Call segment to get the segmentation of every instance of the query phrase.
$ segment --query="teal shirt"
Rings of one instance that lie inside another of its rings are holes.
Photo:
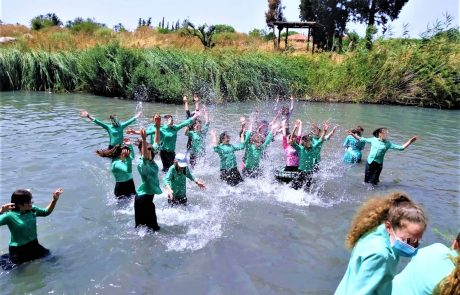
[[[457,252],[439,243],[436,243],[418,250],[417,255],[413,257],[409,263],[400,274],[396,275],[393,281],[392,295],[427,295],[431,294],[436,286],[447,276],[454,270],[455,266],[451,258],[459,256]]]
[[[137,168],[139,173],[141,177],[142,182],[136,191],[138,196],[149,194],[147,195],[157,195],[162,193],[159,182],[158,173],[159,169],[157,165],[154,160],[150,161],[141,156],[140,161]],[[154,144],[153,148],[158,151],[158,145]]]
[[[389,236],[383,223],[375,229],[365,234],[357,243],[352,251],[349,263],[345,274],[335,292],[335,295],[366,295],[374,294],[376,295],[391,294],[392,281],[396,273],[397,266],[399,261],[399,257],[392,249]]]
[[[161,150],[171,152],[175,152],[178,131],[192,123],[193,119],[190,118],[177,125],[162,125],[160,128],[160,132]],[[151,135],[151,142],[153,143],[154,136],[155,132],[155,125],[150,125],[146,132],[147,135]]]
[[[23,214],[19,211],[9,211],[0,215],[0,225],[7,225],[10,231],[11,235],[10,239],[9,246],[21,246],[30,242],[37,239],[37,234],[36,217],[40,217],[47,216],[50,214],[48,210],[38,207],[32,205],[32,210]]]
[[[330,139],[326,136],[325,136],[323,140],[320,140],[320,137],[313,137],[312,140],[312,145],[314,162],[315,164],[320,162],[321,160],[321,150],[324,142]]]
[[[245,144],[248,144],[247,147],[245,157],[245,169],[250,170],[258,169],[260,164],[260,160],[262,156],[264,151],[270,143],[271,142],[273,137],[272,132],[269,132],[264,143],[258,147],[254,144],[249,144],[246,142],[250,139],[251,132],[247,132],[246,135]]]
[[[194,177],[191,173],[188,167],[185,167],[185,175],[184,173],[180,173],[176,170],[175,165],[172,165],[169,169],[164,179],[164,184],[169,186],[173,191],[174,198],[177,199],[185,198],[186,196],[186,178],[188,178],[193,181],[195,181]]]
[[[315,162],[315,157],[317,154],[315,153],[315,149],[318,145],[322,144],[322,140],[318,140],[314,142],[312,142],[311,148],[307,149],[303,146],[296,143],[298,142],[293,141],[293,146],[299,154],[299,170],[308,172],[313,170]]]
[[[245,143],[241,143],[237,145],[225,144],[220,144],[217,146],[213,147],[213,150],[219,155],[220,159],[220,169],[222,170],[226,170],[231,169],[237,167],[237,163],[235,154],[234,153],[235,151],[244,149],[245,147]]]
[[[204,142],[207,133],[209,129],[209,123],[205,124],[199,132],[193,131],[188,131],[187,134],[188,137],[191,138],[191,151],[193,154],[200,155],[204,154],[205,150],[205,140]]]
[[[371,138],[364,138],[362,136],[360,142],[366,143],[370,143],[371,144],[371,148],[368,157],[368,163],[370,164],[374,161],[380,164],[383,164],[383,161],[386,151],[390,149],[401,150],[405,150],[402,146],[394,144],[391,142],[387,140],[379,140],[381,139],[375,137]]]
[[[111,124],[107,124],[97,119],[94,119],[93,122],[98,125],[106,129],[109,134],[110,141],[110,145],[114,146],[118,144],[123,144],[123,130],[128,126],[137,120],[135,116],[127,121],[123,122],[121,122],[119,126],[116,126],[116,127]]]
[[[112,167],[111,169],[113,174],[116,181],[117,182],[124,182],[129,180],[133,178],[132,173],[132,161],[134,158],[134,153],[133,146],[131,145],[129,146],[130,150],[130,156],[126,158],[123,160],[119,159],[115,159],[112,163]]]
[[[348,135],[345,140],[342,146],[346,148],[346,149],[345,153],[343,157],[343,161],[347,163],[356,163],[361,160],[362,156],[362,150],[363,150],[365,146],[365,142],[363,142],[359,141],[352,136]]]

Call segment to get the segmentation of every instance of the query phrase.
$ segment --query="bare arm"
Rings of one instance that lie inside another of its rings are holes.
[[[330,139],[334,134],[336,130],[339,126],[340,125],[335,125],[329,134],[327,134],[326,139]]]
[[[81,117],[85,117],[92,121],[94,120],[94,116],[93,118],[86,110],[82,110],[81,112],[80,110],[80,115]]]
[[[160,145],[160,135],[161,117],[157,114],[155,114],[154,117],[155,130],[156,130],[154,139],[154,143],[157,143],[155,144]]]
[[[297,136],[300,137],[302,136],[303,122],[299,120],[299,125],[298,132]]]
[[[218,142],[216,134],[216,131],[214,130],[211,131],[212,145],[213,147],[217,147],[218,146]]]
[[[209,124],[210,120],[209,122],[209,113],[208,115],[207,109],[205,105],[203,105],[203,109],[205,120],[205,124]]]
[[[361,137],[355,134],[348,130],[346,130],[346,132],[347,134],[352,136],[353,137],[357,140],[360,141],[361,139]]]
[[[199,99],[197,95],[195,94],[193,98],[194,103],[195,107],[195,112],[198,111],[199,111]]]
[[[418,137],[416,136],[414,136],[404,144],[403,147],[405,149],[411,145],[412,143],[416,141]]]
[[[292,113],[294,109],[294,98],[291,94],[290,99],[291,102],[289,112]]]
[[[184,96],[183,99],[184,105],[184,109],[187,113],[189,110],[189,108],[187,96]]]
[[[62,188],[59,188],[55,190],[52,195],[53,199],[52,200],[48,205],[46,209],[48,212],[48,214],[50,214],[52,213],[59,198],[62,193],[64,192]]]

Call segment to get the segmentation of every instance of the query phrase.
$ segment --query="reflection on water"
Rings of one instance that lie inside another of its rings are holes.
[[[219,169],[218,156],[211,151],[211,139],[207,138],[207,153],[205,161],[196,166],[193,174],[207,183],[207,190],[201,191],[191,182],[187,187],[189,204],[186,208],[168,207],[166,193],[154,198],[161,231],[156,233],[134,228],[133,202],[117,203],[113,197],[113,182],[109,161],[96,156],[94,151],[107,145],[109,136],[99,126],[78,117],[78,110],[86,109],[97,118],[104,119],[115,112],[122,120],[131,117],[141,108],[145,115],[135,127],[147,126],[153,113],[172,113],[179,122],[185,117],[181,106],[134,102],[77,94],[61,95],[38,93],[0,93],[1,135],[1,202],[6,203],[15,188],[31,188],[37,205],[46,206],[55,187],[62,186],[66,190],[53,214],[38,221],[39,241],[54,254],[49,258],[34,262],[12,271],[0,273],[0,289],[8,293],[43,292],[108,293],[194,293],[267,293],[282,294],[291,293],[324,294],[332,293],[345,270],[349,255],[343,241],[351,219],[358,205],[370,196],[393,190],[404,190],[427,209],[430,223],[423,241],[427,244],[437,241],[445,242],[437,232],[452,233],[458,231],[459,217],[459,120],[458,111],[446,111],[389,106],[298,103],[293,116],[305,122],[319,122],[328,119],[341,126],[335,136],[324,144],[321,171],[316,177],[311,193],[296,191],[273,180],[272,169],[285,163],[279,137],[268,148],[264,174],[260,180],[247,179],[239,187],[229,187],[218,181]],[[341,162],[344,130],[360,124],[365,128],[365,135],[382,126],[388,127],[392,141],[402,143],[416,133],[421,138],[405,152],[389,151],[386,158],[380,186],[373,190],[362,183],[364,165],[344,166]],[[237,141],[240,115],[249,115],[256,107],[260,108],[261,116],[270,120],[273,114],[270,103],[240,103],[209,107],[212,130],[229,131],[233,142]],[[0,227],[0,252],[7,253],[8,228]],[[181,130],[176,150],[184,152],[186,139]],[[136,170],[134,181],[139,185],[140,179]],[[243,151],[236,154],[241,160]]]

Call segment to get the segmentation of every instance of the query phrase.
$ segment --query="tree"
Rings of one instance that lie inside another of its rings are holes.
[[[218,24],[214,26],[216,27],[215,32],[216,34],[223,33],[235,33],[236,31],[232,26],[224,24]]]
[[[337,42],[338,51],[342,51],[342,37],[345,32],[346,26],[350,13],[350,9],[348,6],[349,0],[301,0],[300,7],[300,18],[304,21],[315,21],[320,23],[324,27],[320,28],[315,28],[312,33],[313,40],[318,46],[327,50],[332,50]]]
[[[60,19],[59,19],[55,13],[49,13],[45,15],[40,15],[36,17],[34,17],[31,21],[31,26],[33,30],[39,30],[47,27],[60,26],[63,24]]]
[[[122,23],[118,23],[118,24],[114,26],[113,30],[116,32],[125,32],[127,31],[123,24]]]
[[[369,50],[372,45],[372,32],[375,32],[377,26],[382,26],[383,32],[386,32],[388,20],[392,21],[396,19],[404,6],[409,0],[354,0],[349,2],[349,6],[351,10],[354,22],[355,21],[366,24],[368,29],[366,33],[366,45]]]
[[[268,0],[268,10],[265,14],[265,15],[267,26],[273,30],[273,39],[275,47],[277,45],[276,41],[275,28],[273,24],[273,22],[280,21],[284,21],[286,20],[283,14],[283,11],[285,7],[281,5],[281,0]]]
[[[71,31],[76,32],[92,33],[98,29],[101,28],[105,28],[106,26],[105,24],[96,22],[96,20],[91,18],[83,19],[82,17],[78,17],[73,20],[74,21],[69,21],[66,23],[66,27],[70,29]]]
[[[213,25],[209,26],[206,24],[202,25],[197,28],[192,23],[188,21],[187,29],[189,33],[199,38],[205,48],[209,49],[215,46],[215,44],[212,40],[213,37],[215,33],[216,27]]]

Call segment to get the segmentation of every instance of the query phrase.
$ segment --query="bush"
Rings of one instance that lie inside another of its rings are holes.
[[[218,24],[213,26],[215,26],[215,32],[216,34],[223,33],[235,33],[236,31],[232,26],[224,24]]]
[[[56,14],[52,13],[49,13],[45,15],[40,15],[36,17],[34,17],[31,21],[31,26],[33,30],[40,30],[44,28],[55,26],[61,26],[62,24],[61,20],[58,18]]]

